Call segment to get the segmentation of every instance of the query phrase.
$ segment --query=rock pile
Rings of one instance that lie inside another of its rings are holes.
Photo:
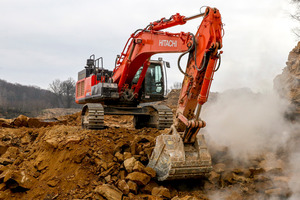
[[[273,198],[288,198],[291,194],[288,183],[289,175],[285,173],[285,161],[280,154],[268,153],[255,157],[245,164],[232,159],[226,149],[211,147],[214,160],[213,170],[207,178],[200,180],[191,180],[160,182],[156,181],[154,170],[146,166],[154,145],[155,137],[164,132],[153,129],[142,129],[138,130],[125,128],[109,128],[104,130],[92,131],[83,130],[78,126],[57,125],[38,128],[21,127],[17,128],[0,128],[0,199],[123,199],[170,199],[177,200],[198,199],[202,200],[213,199],[219,199],[214,195],[218,194],[224,199],[251,199],[255,197],[264,199]]]

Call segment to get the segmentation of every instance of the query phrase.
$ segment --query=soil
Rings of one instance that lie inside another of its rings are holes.
[[[0,139],[0,199],[112,199],[236,199],[267,199],[271,198],[286,199],[293,195],[289,187],[290,175],[284,172],[286,167],[284,152],[267,152],[252,159],[247,165],[231,158],[226,147],[222,147],[215,144],[209,144],[213,160],[213,170],[208,177],[204,179],[158,182],[146,166],[157,136],[163,133],[167,133],[168,129],[161,131],[153,128],[133,129],[132,116],[105,116],[105,124],[108,128],[101,130],[83,130],[80,126],[80,112],[71,115],[61,116],[56,122],[45,122],[39,119],[30,118],[23,116],[10,120],[1,120]],[[267,165],[270,161],[273,165]]]

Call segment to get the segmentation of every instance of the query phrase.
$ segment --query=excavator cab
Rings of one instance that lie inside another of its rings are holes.
[[[142,102],[159,101],[164,99],[167,93],[167,82],[166,67],[170,67],[169,63],[162,60],[162,58],[157,59],[159,60],[151,60],[145,76],[141,91],[141,100]],[[132,84],[137,84],[138,81],[142,71],[143,67],[141,67],[137,72],[134,77],[132,81]]]

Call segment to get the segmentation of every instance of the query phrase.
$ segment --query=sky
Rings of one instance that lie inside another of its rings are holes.
[[[272,89],[273,81],[276,75],[280,74],[286,65],[288,54],[297,44],[297,40],[291,30],[298,25],[290,17],[293,6],[289,4],[289,0],[242,0],[238,1],[232,0],[191,0],[187,1],[161,0],[144,1],[140,0],[115,0],[111,1],[93,0],[0,0],[0,78],[9,82],[37,86],[47,90],[50,83],[56,79],[65,80],[70,77],[77,81],[77,74],[85,66],[87,58],[92,54],[104,58],[104,67],[112,71],[116,56],[120,54],[129,36],[137,29],[146,27],[150,22],[179,13],[187,17],[199,13],[202,6],[217,7],[221,13],[225,32],[223,40],[223,52],[221,68],[215,75],[211,91],[222,91],[234,88],[248,87],[257,92],[263,92]],[[172,65],[168,72],[169,87],[176,82],[182,82],[183,78],[177,67],[177,59],[180,54],[161,54],[153,58],[162,57]],[[195,33],[202,19],[198,18],[188,22],[184,25],[171,28],[165,30],[171,32],[190,32]]]

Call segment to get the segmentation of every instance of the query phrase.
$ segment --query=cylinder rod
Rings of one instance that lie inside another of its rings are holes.
[[[185,17],[184,20],[187,21],[200,17],[204,16],[206,14],[204,13],[199,13],[201,14],[194,15],[190,17]]]

